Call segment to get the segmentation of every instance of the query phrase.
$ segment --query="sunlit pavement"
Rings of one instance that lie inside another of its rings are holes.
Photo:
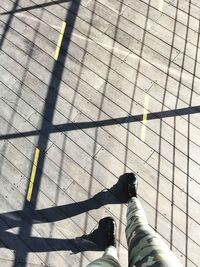
[[[118,229],[117,234],[119,258],[122,266],[127,266],[127,247],[125,235],[126,217],[126,205],[120,203],[107,193],[99,193],[117,183],[119,175],[125,172],[134,172],[138,175],[139,185],[138,194],[147,215],[151,227],[157,231],[171,248],[185,267],[200,267],[200,177],[200,47],[200,2],[196,0],[167,0],[123,0],[84,0],[80,1],[60,0],[55,1],[37,0],[0,0],[0,189],[0,266],[4,267],[17,266],[77,266],[81,267],[103,254],[97,246],[87,242],[83,235],[91,233],[98,225],[100,219],[107,216],[115,217]]]

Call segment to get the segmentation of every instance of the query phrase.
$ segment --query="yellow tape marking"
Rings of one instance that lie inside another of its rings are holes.
[[[145,141],[146,133],[146,129],[147,115],[147,111],[149,100],[149,98],[148,94],[145,94],[144,103],[143,118],[142,125],[141,136],[141,140],[144,141]]]
[[[161,11],[163,11],[164,1],[165,0],[159,0],[159,11],[163,12]]]
[[[59,55],[60,50],[62,43],[63,38],[66,26],[66,22],[63,22],[62,25],[58,41],[54,56],[54,59],[57,60]]]
[[[30,180],[29,185],[27,196],[27,200],[30,202],[31,200],[32,192],[35,179],[35,177],[37,166],[39,155],[40,151],[37,147],[36,149],[34,159],[33,165],[32,169],[31,176]]]

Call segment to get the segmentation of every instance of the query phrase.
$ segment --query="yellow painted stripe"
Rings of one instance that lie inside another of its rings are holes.
[[[141,136],[141,140],[144,141],[145,141],[146,133],[146,128],[147,116],[147,112],[149,100],[149,98],[148,94],[145,94],[144,103],[143,118],[142,125]]]
[[[66,26],[66,22],[63,22],[62,24],[60,33],[57,45],[54,56],[54,59],[57,60],[59,55],[60,50],[62,43],[63,38]]]
[[[28,191],[27,195],[27,199],[30,203],[31,200],[32,192],[35,179],[35,175],[36,173],[38,160],[40,151],[37,147],[36,149],[34,159],[32,170],[30,179]]]
[[[165,0],[159,0],[159,11],[163,12],[161,11],[163,11],[164,1]]]

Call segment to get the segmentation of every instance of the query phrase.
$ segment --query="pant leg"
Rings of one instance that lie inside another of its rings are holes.
[[[119,260],[118,261],[117,251],[115,247],[111,246],[109,246],[105,251],[103,256],[100,258],[90,263],[87,267],[120,267]]]
[[[161,238],[148,224],[146,216],[139,200],[135,197],[128,202],[127,219],[126,236],[128,245],[129,253],[129,267],[134,267],[132,266],[141,267],[149,267],[147,266],[156,267],[182,267],[182,266],[170,249],[167,246]]]

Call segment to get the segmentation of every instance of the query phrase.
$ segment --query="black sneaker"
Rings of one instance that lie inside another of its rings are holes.
[[[114,196],[116,200],[113,199],[113,203],[126,203],[133,197],[137,197],[137,179],[134,173],[125,173],[119,177],[118,181],[112,188],[108,189],[108,193],[109,192]]]
[[[87,235],[84,235],[80,238],[87,240],[91,242],[96,246],[95,250],[105,250],[107,247],[112,246],[116,247],[116,224],[115,220],[111,217],[106,217],[102,219],[99,222],[98,228],[94,230],[91,234]]]
[[[115,220],[111,217],[105,217],[99,221],[99,226],[98,228],[101,233],[102,233],[102,237],[105,243],[105,247],[112,246],[116,247],[116,224]]]
[[[127,179],[127,187],[129,198],[136,197],[137,197],[137,188],[138,184],[136,176],[135,177],[134,173],[126,173],[128,174],[124,174],[128,176]]]

